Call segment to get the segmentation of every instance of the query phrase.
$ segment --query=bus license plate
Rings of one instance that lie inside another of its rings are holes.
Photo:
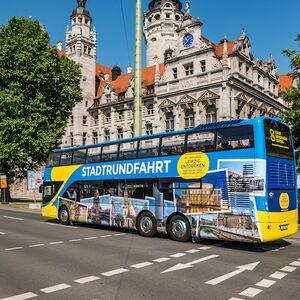
[[[288,229],[288,225],[281,225],[279,226],[281,231],[287,230]]]

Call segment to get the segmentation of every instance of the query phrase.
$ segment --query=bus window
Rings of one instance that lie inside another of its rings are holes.
[[[197,151],[206,152],[214,151],[214,145],[215,133],[213,132],[207,131],[209,132],[201,132],[189,134],[187,140],[187,152],[199,152]]]
[[[118,144],[116,144],[112,145],[103,147],[102,157],[101,160],[104,161],[110,161],[115,160],[117,159],[118,151]]]
[[[134,146],[134,142],[129,142],[125,143],[121,143],[120,145],[119,154],[119,160],[130,159],[135,159],[137,155],[137,151],[135,147]]]
[[[253,147],[254,143],[253,129],[252,126],[245,126],[219,129],[217,132],[216,150],[220,151],[223,150],[239,149],[244,148],[248,148]]]
[[[63,182],[47,182],[43,184],[43,203],[47,203],[47,202],[51,201],[56,194],[60,188]]]
[[[159,155],[159,138],[154,138],[156,139],[140,140],[139,146],[138,157],[141,158],[154,157]]]
[[[86,157],[86,149],[81,149],[83,150],[75,150],[73,154],[73,164],[81,164],[85,163]]]
[[[78,184],[72,184],[63,195],[63,198],[69,199],[73,201],[77,201],[78,200],[77,198],[78,188]]]
[[[72,157],[73,153],[72,151],[68,152],[62,152],[61,154],[61,158],[60,165],[63,166],[71,165],[72,161]]]
[[[87,157],[86,162],[88,163],[99,162],[101,158],[101,147],[92,147],[94,148],[89,148],[87,152]]]
[[[185,146],[185,134],[181,134],[179,135],[175,135],[164,137],[162,138],[161,147],[161,155],[179,155],[183,154]]]
[[[52,167],[59,166],[60,160],[60,153],[57,153],[54,152],[50,153],[47,163],[48,168],[49,167]]]

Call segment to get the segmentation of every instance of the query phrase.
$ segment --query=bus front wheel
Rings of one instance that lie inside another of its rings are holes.
[[[70,223],[69,211],[68,210],[66,206],[62,206],[59,211],[59,220],[61,224],[65,225],[69,225]]]
[[[151,213],[147,212],[143,212],[138,218],[136,226],[138,231],[141,236],[150,237],[151,237],[155,235],[157,230],[156,227],[156,220],[154,216]]]
[[[176,241],[182,242],[186,242],[190,240],[191,236],[191,230],[190,225],[187,219],[184,217],[180,215],[176,215],[171,218],[169,226],[169,234],[171,238],[172,239]]]

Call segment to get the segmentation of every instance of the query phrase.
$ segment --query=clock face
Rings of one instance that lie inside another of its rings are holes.
[[[189,34],[186,34],[183,38],[183,46],[186,48],[192,47],[191,46],[193,43],[194,39],[193,35],[188,33]]]

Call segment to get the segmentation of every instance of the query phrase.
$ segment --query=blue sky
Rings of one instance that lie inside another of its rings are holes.
[[[237,0],[217,0],[213,1],[203,0],[191,0],[191,11],[193,16],[200,18],[203,23],[203,35],[217,44],[225,35],[230,39],[234,39],[240,36],[242,28],[245,28],[251,42],[254,56],[266,61],[271,52],[278,65],[278,74],[286,73],[290,71],[289,60],[281,54],[281,50],[285,48],[295,49],[299,46],[294,41],[297,34],[300,34],[300,5],[299,0],[253,0],[249,1]],[[97,29],[98,46],[97,57],[97,62],[110,66],[118,64],[125,73],[128,62],[134,62],[134,33],[135,11],[135,0],[91,0],[87,0],[87,7],[90,11],[93,18],[93,24]],[[69,22],[72,11],[77,5],[77,0],[1,0],[0,19],[0,24],[6,24],[12,16],[31,16],[44,24],[51,38],[51,43],[55,45],[58,40],[64,41],[66,26]],[[123,2],[130,51],[128,55],[120,1]],[[149,0],[143,0],[143,8],[146,12]]]

